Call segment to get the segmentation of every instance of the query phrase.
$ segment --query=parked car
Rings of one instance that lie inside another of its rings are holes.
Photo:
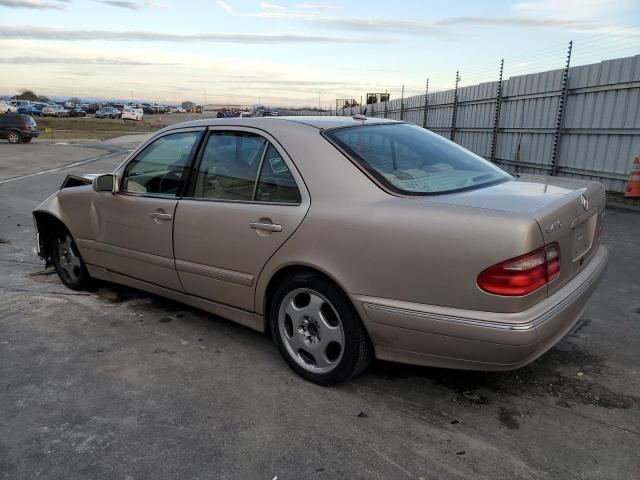
[[[0,138],[7,139],[11,144],[24,143],[29,143],[34,138],[39,136],[39,131],[36,122],[31,116],[17,113],[6,113],[1,115],[0,116]]]
[[[85,117],[87,114],[85,110],[79,106],[77,106],[69,110],[69,116],[72,117]]]
[[[115,119],[120,118],[122,114],[121,113],[118,109],[111,107],[104,107],[95,112],[95,117],[98,118],[108,118]]]
[[[11,113],[17,113],[18,108],[9,103],[4,101],[0,101],[0,114]]]
[[[42,113],[36,109],[34,105],[30,104],[25,104],[22,106],[18,107],[17,113],[27,115],[39,115]]]
[[[606,192],[600,183],[553,177],[514,176],[437,134],[403,122],[355,117],[291,117],[236,120],[206,120],[173,125],[161,130],[132,153],[113,173],[69,178],[58,191],[34,210],[39,252],[48,265],[54,265],[62,283],[73,289],[84,289],[92,278],[125,284],[195,306],[261,331],[270,331],[286,363],[303,378],[325,385],[347,380],[365,369],[373,358],[431,366],[477,370],[512,370],[532,362],[559,341],[573,327],[605,271],[609,252],[600,244]]]
[[[180,106],[174,106],[169,108],[169,113],[186,113],[186,110]]]
[[[91,103],[89,104],[84,104],[82,107],[84,111],[88,114],[95,114],[97,110],[98,110],[103,106],[100,104],[95,103]]]
[[[49,105],[41,110],[41,114],[45,117],[49,116],[58,117],[69,117],[69,110],[64,109],[61,105]]]
[[[122,118],[123,120],[127,120],[142,121],[144,117],[143,109],[139,108],[125,108],[122,113]]]

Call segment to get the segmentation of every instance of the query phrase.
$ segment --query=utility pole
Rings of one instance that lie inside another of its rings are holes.
[[[206,89],[203,89],[203,95],[204,99],[203,108],[203,113],[204,113],[207,102],[207,94]]]
[[[405,88],[403,83],[401,93],[400,117],[401,122],[403,119],[404,121],[404,90]]]

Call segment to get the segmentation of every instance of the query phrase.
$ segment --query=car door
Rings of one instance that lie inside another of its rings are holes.
[[[95,203],[97,221],[95,238],[96,246],[103,254],[104,262],[107,269],[138,279],[175,290],[182,290],[174,265],[172,232],[175,211],[178,200],[187,179],[202,129],[169,133],[154,140],[118,171],[119,187],[115,194],[98,194]]]
[[[239,128],[211,129],[200,154],[190,191],[190,197],[179,200],[174,225],[174,247],[176,268],[185,291],[191,294],[247,310],[253,310],[255,283],[260,272],[268,260],[296,229],[303,219],[309,207],[310,200],[301,178],[284,151],[273,138],[261,131]]]

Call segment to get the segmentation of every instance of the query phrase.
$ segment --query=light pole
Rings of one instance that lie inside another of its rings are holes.
[[[207,103],[206,96],[206,89],[203,89],[204,100],[203,107],[203,112],[204,114],[206,103]]]
[[[320,104],[321,102],[321,93],[323,92],[318,92],[318,110],[322,109],[321,108]]]

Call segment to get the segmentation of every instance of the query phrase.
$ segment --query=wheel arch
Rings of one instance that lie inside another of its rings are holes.
[[[38,210],[33,212],[33,216],[37,234],[37,239],[39,256],[45,261],[46,268],[53,265],[53,260],[52,241],[54,233],[61,228],[69,231],[69,229],[61,219],[49,211]]]
[[[314,273],[322,276],[337,286],[345,295],[352,304],[353,304],[344,286],[333,276],[324,270],[313,265],[302,263],[291,263],[280,267],[271,275],[264,288],[263,294],[258,296],[256,303],[257,313],[264,315],[266,333],[270,331],[269,322],[269,310],[271,305],[271,301],[277,287],[285,278],[297,273]]]

